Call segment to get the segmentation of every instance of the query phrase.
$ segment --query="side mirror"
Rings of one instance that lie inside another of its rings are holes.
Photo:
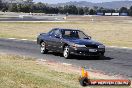
[[[90,39],[93,37],[89,36],[87,37]]]

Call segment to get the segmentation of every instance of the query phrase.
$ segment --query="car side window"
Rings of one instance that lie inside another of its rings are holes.
[[[88,37],[82,32],[78,32],[79,38],[84,39]]]
[[[60,36],[61,34],[60,30],[55,30],[54,35],[56,36]]]
[[[56,30],[52,30],[47,34],[50,36],[54,36],[54,31]]]

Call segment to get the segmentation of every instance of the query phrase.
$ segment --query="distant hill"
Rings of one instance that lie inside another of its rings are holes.
[[[123,7],[127,7],[128,9],[131,5],[132,7],[132,1],[126,0],[124,1],[114,1],[110,2],[96,3],[89,2],[85,1],[81,1],[77,2],[78,1],[72,1],[64,3],[53,4],[49,4],[49,6],[57,7],[60,6],[70,5],[74,5],[80,7],[91,7],[95,6],[107,8],[117,9]],[[2,2],[9,3],[25,3],[33,1],[34,0],[2,0]]]
[[[21,0],[2,0],[2,2],[7,3],[23,3],[25,1]]]
[[[32,0],[0,0],[4,3],[13,3],[24,4],[28,4],[32,3]]]
[[[73,5],[81,7],[91,7],[95,6],[107,8],[111,8],[115,9],[123,7],[128,7],[128,9],[131,5],[132,7],[132,1],[131,1],[125,0],[127,1],[117,1],[107,2],[99,3],[95,3],[84,1],[78,1],[80,2],[72,1],[64,3],[53,4],[50,6],[55,6],[55,7],[69,5]]]

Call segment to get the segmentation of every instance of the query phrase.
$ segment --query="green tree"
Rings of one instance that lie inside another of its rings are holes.
[[[0,0],[0,9],[1,11],[3,7],[2,0]]]
[[[11,3],[8,10],[11,12],[18,12],[17,8],[17,4],[13,3],[12,5]]]
[[[31,8],[30,9],[30,5],[26,4],[20,4],[19,7],[20,12],[22,12],[29,13]]]
[[[132,5],[129,10],[129,16],[132,16]]]
[[[88,15],[89,13],[89,7],[84,7],[83,10],[84,10],[84,14]]]
[[[65,15],[67,12],[68,14],[69,6],[68,5],[65,5],[63,10]]]
[[[49,10],[48,9],[50,8],[46,7],[47,6],[43,3],[39,2],[33,5],[31,5],[31,11],[34,12],[38,12],[36,13],[40,12],[38,13],[48,12]]]
[[[95,15],[96,13],[97,12],[93,9],[90,9],[89,14],[91,15]]]
[[[68,13],[71,14],[78,14],[78,8],[76,6],[72,5],[68,5],[64,6],[63,10],[65,15],[66,14]]]
[[[97,6],[93,6],[93,9],[96,13],[99,8],[98,6]]]
[[[70,5],[68,11],[69,14],[77,14],[78,12],[77,7],[73,5]]]
[[[60,14],[64,14],[64,7],[58,7],[59,12]]]
[[[9,5],[6,3],[2,3],[2,7],[1,11],[3,12],[8,11]]]
[[[105,13],[105,9],[103,7],[99,7],[101,8],[98,8],[97,12],[100,13]]]
[[[84,15],[84,10],[81,6],[79,9],[78,7],[79,15]]]
[[[18,4],[17,7],[17,11],[20,12],[21,12],[21,8],[22,10],[21,5],[22,4]]]
[[[119,11],[121,13],[128,13],[128,9],[125,7],[121,7]]]

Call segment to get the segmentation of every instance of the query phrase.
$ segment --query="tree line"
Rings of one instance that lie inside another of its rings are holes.
[[[94,6],[93,8],[85,7],[78,7],[74,5],[68,5],[57,7],[53,7],[48,5],[44,3],[39,2],[37,3],[33,3],[32,0],[27,0],[27,2],[23,4],[17,3],[2,3],[2,1],[0,0],[0,10],[4,12],[6,11],[13,12],[23,12],[28,13],[30,12],[35,13],[39,13],[54,14],[69,14],[78,15],[76,14],[81,15],[85,15],[83,14],[88,15],[88,14],[91,15],[96,15],[98,13],[126,13],[130,16],[132,16],[132,5],[130,8],[122,7],[119,9],[111,9],[100,7]]]

